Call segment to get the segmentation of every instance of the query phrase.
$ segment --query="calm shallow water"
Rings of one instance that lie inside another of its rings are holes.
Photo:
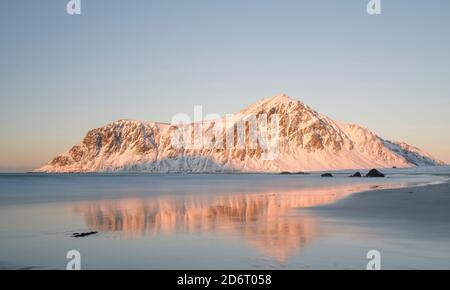
[[[301,209],[332,203],[353,193],[378,188],[396,188],[438,181],[439,177],[399,174],[383,179],[349,178],[344,174],[328,179],[313,175],[239,175],[233,174],[161,175],[67,175],[23,174],[0,174],[0,268],[21,268],[28,267],[65,269],[67,252],[76,248],[82,255],[82,269],[274,269],[345,268],[364,269],[367,263],[366,254],[368,250],[383,247],[384,252],[389,253],[386,263],[392,267],[404,268],[408,265],[423,265],[423,256],[432,258],[431,268],[442,265],[440,252],[448,250],[448,241],[428,241],[427,252],[415,250],[410,240],[374,232],[367,228],[322,217],[311,211]],[[97,235],[80,238],[70,237],[73,232],[100,231]]]

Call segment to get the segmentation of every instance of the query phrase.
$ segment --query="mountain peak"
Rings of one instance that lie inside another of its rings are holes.
[[[280,94],[272,97],[269,99],[280,101],[292,101],[293,99],[288,95],[284,93],[282,93]]]
[[[272,97],[262,99],[253,104],[241,111],[239,112],[242,114],[249,114],[256,113],[263,109],[268,109],[280,106],[281,105],[296,103],[302,103],[292,98],[286,94],[285,93],[281,93]]]
[[[144,122],[122,119],[102,127],[89,131],[83,140],[64,153],[57,156],[44,166],[35,171],[40,172],[94,172],[113,171],[180,172],[212,172],[235,171],[261,172],[306,171],[348,169],[405,167],[421,165],[440,165],[439,161],[419,149],[406,144],[385,141],[369,130],[357,125],[340,124],[325,116],[321,115],[305,104],[283,93],[261,100],[236,114],[224,130],[221,123],[210,123],[200,128],[206,144],[213,144],[198,149],[184,148],[176,148],[172,145],[173,131],[170,125],[148,121]],[[237,128],[244,120],[244,127],[250,131],[250,123],[245,123],[251,117],[266,114],[273,120],[274,113],[278,116],[278,123],[275,127],[267,126],[267,132],[278,130],[276,159],[270,160],[262,158],[264,151],[261,147],[253,147],[246,129],[243,138],[243,147],[235,146],[234,140],[230,147],[220,147],[220,143],[209,137],[211,132],[220,132],[237,136]]]
[[[284,93],[278,95],[262,100],[264,103],[268,103],[275,104],[282,103],[299,102],[288,95]]]

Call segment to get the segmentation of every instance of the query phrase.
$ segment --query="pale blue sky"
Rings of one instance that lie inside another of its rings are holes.
[[[175,113],[183,112],[193,114],[193,105],[203,105],[206,113],[233,113],[259,99],[283,92],[308,104],[320,112],[340,121],[365,125],[383,137],[407,142],[429,151],[437,157],[450,163],[450,0],[417,1],[397,0],[382,0],[382,16],[368,16],[365,9],[368,0],[273,1],[255,0],[157,0],[82,0],[82,16],[68,16],[65,11],[66,0],[5,0],[0,3],[0,171],[27,170],[40,165],[78,142],[88,130],[122,118],[168,122]]]

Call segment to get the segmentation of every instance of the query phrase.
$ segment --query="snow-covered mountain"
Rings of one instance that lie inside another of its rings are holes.
[[[37,172],[119,172],[125,171],[152,172],[221,172],[228,171],[261,172],[303,171],[402,167],[445,164],[421,150],[405,143],[400,143],[384,140],[369,130],[357,125],[339,123],[318,113],[306,105],[283,94],[263,100],[231,116],[231,118],[206,121],[196,124],[202,126],[183,125],[179,127],[169,124],[122,120],[89,131],[83,140],[68,151],[56,157],[47,164],[35,170]],[[268,136],[276,128],[278,133],[276,152],[274,159],[266,158],[264,146],[254,147],[250,141],[250,125],[247,121],[254,117],[263,116],[267,116],[267,124],[260,126],[258,130],[268,129]],[[209,146],[180,147],[173,144],[173,136],[178,127],[193,131],[198,130],[205,136],[212,136],[209,141],[202,137],[202,142],[208,142]],[[239,124],[243,123],[246,135],[241,144],[237,146]],[[234,136],[230,147],[226,145],[228,141],[216,137],[210,132],[220,132],[225,136]],[[269,126],[275,115],[278,119],[278,125],[274,128]]]

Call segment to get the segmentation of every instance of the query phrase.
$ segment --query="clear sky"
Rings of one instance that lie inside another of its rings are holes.
[[[371,129],[384,138],[405,141],[428,151],[437,157],[450,163],[450,0],[415,1],[407,0],[382,0],[382,15],[371,16],[366,13],[367,0],[312,0],[308,1],[222,0],[132,0],[82,0],[82,15],[69,16],[64,9],[68,0],[3,0],[0,5],[0,171],[28,170],[40,165],[79,142],[88,130],[122,118],[169,122],[174,113],[193,113],[193,105],[203,105],[205,112],[223,114],[235,112],[259,99],[283,92],[306,103],[321,113],[340,121],[360,124]]]

